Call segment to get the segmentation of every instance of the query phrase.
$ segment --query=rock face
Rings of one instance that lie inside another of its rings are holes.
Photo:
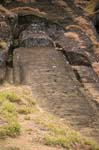
[[[83,128],[86,127],[86,123],[89,127],[90,123],[95,121],[90,116],[95,113],[92,107],[89,103],[88,100],[88,96],[84,95],[81,91],[80,86],[77,80],[76,79],[72,69],[68,62],[69,61],[66,61],[64,56],[60,53],[62,52],[57,51],[53,48],[50,48],[46,47],[44,48],[24,48],[16,49],[14,52],[14,80],[16,83],[27,84],[31,86],[33,91],[33,97],[38,100],[39,104],[46,110],[48,110],[53,113],[58,115],[61,117],[66,117],[67,121],[70,121],[73,125],[77,126],[78,124],[79,128],[83,125]]]
[[[93,21],[97,32],[99,35],[99,0],[98,0],[96,4],[96,6],[94,10],[96,12],[93,17]]]
[[[13,44],[13,40],[14,32],[13,34],[16,25],[17,19],[17,15],[11,12],[2,6],[0,6],[0,80],[1,84],[4,79],[5,81],[7,69],[7,64],[9,60],[9,56],[8,55],[10,54],[10,50]]]
[[[6,62],[9,49],[11,45],[12,39],[11,27],[10,26],[7,22],[7,20],[6,16],[5,16],[1,14],[0,15],[0,79],[1,81],[4,80],[5,75],[6,71]]]
[[[60,4],[58,0],[54,5],[48,6],[51,8],[46,10],[44,2],[34,2],[34,7],[39,7],[46,13],[45,17],[39,17],[33,14],[33,11],[30,15],[29,8],[23,16],[22,8],[18,8],[21,12],[19,15],[17,24],[14,28],[14,32],[13,47],[11,51],[10,51],[13,57],[12,59],[13,81],[14,84],[26,84],[31,86],[33,92],[33,96],[44,109],[53,113],[67,120],[67,122],[75,128],[78,129],[87,135],[94,137],[97,140],[99,140],[99,126],[98,111],[99,113],[98,102],[94,98],[91,92],[90,94],[91,85],[98,85],[99,83],[99,79],[97,74],[92,66],[94,62],[98,61],[98,56],[96,56],[93,45],[97,45],[97,41],[96,37],[94,33],[94,29],[91,25],[86,18],[80,18],[76,10],[74,13],[69,1]],[[12,42],[12,38],[9,34],[9,41]],[[2,32],[6,35],[6,30]],[[90,29],[90,35],[87,30]],[[85,28],[81,27],[81,23]],[[6,41],[7,45],[10,42]],[[82,12],[79,13],[83,16]],[[61,9],[55,9],[55,7]],[[15,47],[14,43],[17,43]],[[99,86],[95,86],[98,89],[98,88]],[[87,134],[87,129],[89,129]],[[12,3],[11,6],[8,7],[12,7]],[[19,11],[16,12],[19,13]],[[8,47],[7,52],[8,53]]]

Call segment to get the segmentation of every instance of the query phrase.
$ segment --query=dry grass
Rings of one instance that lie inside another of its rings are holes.
[[[71,40],[78,42],[80,47],[83,48],[85,48],[84,42],[82,41],[77,33],[73,32],[68,32],[63,34]]]
[[[7,136],[15,136],[19,134],[20,134],[20,128],[21,130],[20,124],[18,120],[18,116],[19,114],[17,113],[21,113],[26,114],[30,113],[34,111],[31,107],[35,105],[35,103],[32,99],[32,97],[30,89],[27,87],[23,88],[19,87],[9,86],[9,88],[7,87],[3,88],[0,92],[0,138],[3,138]]]
[[[99,63],[98,62],[94,62],[92,65],[95,72],[99,75]]]
[[[80,42],[80,39],[78,34],[71,32],[66,32],[68,33],[64,33],[65,36],[78,42]]]
[[[87,1],[79,0],[75,0],[75,4],[83,9],[86,13],[86,15],[91,16],[89,15],[93,15],[93,12],[95,7],[98,0],[91,0]]]
[[[0,94],[0,123],[2,122],[2,129],[0,124],[0,138],[2,138],[8,136],[12,136],[10,137],[16,136],[20,134],[22,127],[23,134],[23,136],[21,132],[21,138],[22,136],[24,137],[28,135],[32,137],[31,138],[35,135],[35,139],[32,139],[40,144],[57,147],[64,148],[68,150],[71,149],[75,149],[79,148],[86,149],[87,146],[91,150],[98,150],[99,146],[94,142],[84,137],[79,133],[75,131],[70,127],[68,125],[65,120],[59,118],[46,112],[40,110],[34,102],[32,104],[31,101],[34,101],[32,97],[31,89],[28,87],[24,86],[20,87],[9,86],[1,89]],[[26,141],[26,143],[29,144],[26,138],[24,143],[24,145]],[[20,129],[20,125],[21,123],[21,127]],[[19,140],[21,143],[20,139],[19,137]],[[33,131],[33,136],[32,134]]]
[[[7,47],[7,43],[3,41],[0,40],[0,48],[2,49],[6,49]]]
[[[42,141],[40,141],[47,145],[54,146],[59,146],[65,148],[67,149],[65,150],[74,149],[72,148],[77,149],[77,147],[84,149],[86,149],[88,146],[90,150],[98,150],[99,148],[99,146],[94,142],[84,137],[79,133],[73,130],[69,127],[68,127],[66,122],[63,121],[65,120],[62,120],[52,115],[45,113],[43,113],[41,114],[37,116],[36,116],[34,120],[37,125],[39,125],[42,130],[45,130],[45,134],[42,137]]]
[[[79,17],[75,18],[75,21],[78,22],[79,26],[81,26],[82,31],[85,32],[88,37],[90,37],[90,38],[93,43],[94,47],[99,47],[99,43],[97,41],[96,37],[93,32],[89,24],[86,19],[85,19],[81,17]]]
[[[7,9],[1,5],[0,6],[0,13],[6,16],[13,17],[15,16],[15,14]]]
[[[46,15],[46,13],[45,12],[41,12],[38,8],[24,7],[16,7],[18,8],[14,8],[9,11],[19,14],[22,13],[20,14],[24,13],[31,14],[41,17],[47,16]]]
[[[86,11],[88,15],[92,15],[97,2],[97,0],[92,1],[94,0],[90,0],[87,4],[85,10]]]

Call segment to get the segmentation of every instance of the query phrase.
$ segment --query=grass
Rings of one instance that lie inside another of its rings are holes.
[[[79,146],[79,147],[84,149],[85,150],[87,146],[88,148],[89,146],[89,150],[99,150],[99,146],[95,145],[97,144],[93,142],[86,142],[88,141],[83,142],[82,139],[78,139],[76,136],[72,136],[72,135],[68,137],[59,135],[55,136],[51,135],[46,135],[44,139],[45,144],[47,145],[54,146],[58,146],[58,145],[64,148],[66,148],[66,150],[70,150],[71,148],[75,146],[76,149],[78,144]]]
[[[0,102],[1,102],[7,99],[11,102],[15,102],[19,103],[21,101],[19,97],[18,98],[17,94],[14,93],[9,91],[4,91],[0,93]]]
[[[0,138],[4,138],[8,136],[13,137],[15,137],[20,134],[20,126],[18,122],[11,122],[5,126],[0,128]]]
[[[45,133],[43,137],[42,136],[42,141],[45,145],[52,146],[59,146],[67,149],[68,150],[73,149],[71,148],[75,147],[76,150],[76,147],[75,146],[80,145],[80,148],[84,149],[88,146],[90,150],[99,150],[99,145],[93,141],[87,138],[82,136],[81,134],[76,131],[75,131],[66,125],[66,123],[60,121],[60,119],[52,116],[53,115],[46,114],[44,113],[34,119],[35,123],[39,125],[44,131],[45,129]]]
[[[8,136],[13,137],[14,135],[14,137],[20,134],[21,130],[21,128],[18,118],[18,116],[22,114],[26,115],[34,112],[37,110],[35,106],[35,102],[32,97],[31,92],[29,89],[30,88],[22,87],[23,88],[19,87],[12,87],[14,86],[10,87],[6,89],[6,86],[4,90],[0,91],[0,124],[1,122],[0,127],[0,138],[4,138]],[[28,117],[27,119],[29,119]]]
[[[32,113],[33,111],[33,109],[31,107],[23,106],[20,108],[19,107],[18,113],[27,115],[28,114]]]
[[[7,46],[6,42],[1,40],[0,41],[0,48],[5,49]]]
[[[2,126],[0,126],[0,138],[2,138],[8,136],[15,136],[19,134],[20,132],[20,126],[17,120],[17,115],[16,106],[11,102],[10,101],[8,95],[10,95],[11,99],[15,98],[14,96],[13,98],[13,94],[9,92],[9,93],[5,91],[6,92],[0,92],[0,117],[2,117],[4,119],[5,123],[2,123]],[[12,98],[11,96],[12,95]]]
[[[7,100],[3,102],[1,108],[1,113],[5,114],[8,113],[15,114],[16,110],[16,108],[14,104],[13,104],[8,100]]]
[[[7,95],[7,99],[8,97],[9,101],[19,103],[20,104],[21,103],[21,99],[14,93],[8,93],[10,92],[6,93]]]
[[[95,6],[96,6],[97,0],[92,1],[94,0],[90,0],[87,5],[85,9],[86,11],[89,15],[93,14]]]
[[[41,111],[37,110],[35,103],[34,99],[33,101],[32,98],[31,93],[26,89],[21,89],[17,87],[17,88],[10,90],[5,90],[2,92],[0,92],[0,138],[4,138],[8,136],[13,137],[20,135],[21,131],[21,127],[18,118],[19,115],[24,115],[24,120],[33,121],[33,127],[27,129],[29,130],[25,130],[29,133],[27,134],[32,134],[32,132],[35,132],[37,140],[37,141],[49,146],[62,147],[66,149],[67,150],[74,149],[78,149],[77,147],[78,145],[79,149],[88,149],[87,146],[89,147],[90,150],[99,150],[99,146],[93,141],[85,137],[84,137],[78,132],[74,130],[70,127],[67,125],[66,121],[62,120],[57,117],[46,112]],[[36,130],[35,128],[36,125]]]

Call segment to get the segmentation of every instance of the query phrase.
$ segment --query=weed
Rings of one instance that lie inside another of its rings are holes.
[[[30,107],[24,106],[22,107],[20,107],[18,111],[18,113],[22,114],[26,114],[24,115],[32,113],[32,109]]]
[[[54,146],[60,146],[67,149],[67,150],[71,149],[72,146],[77,144],[80,145],[80,146],[85,148],[85,147],[87,144],[90,148],[90,150],[98,150],[99,148],[99,147],[95,142],[90,140],[85,137],[81,136],[81,134],[76,131],[73,130],[65,125],[64,123],[60,123],[57,119],[58,118],[53,117],[49,117],[51,116],[47,114],[41,114],[43,115],[38,116],[34,119],[35,123],[39,125],[40,126],[42,127],[40,128],[46,129],[46,131],[43,137],[42,138],[42,142],[47,145]]]
[[[20,130],[21,126],[16,122],[12,122],[7,125],[1,128],[0,129],[0,138],[5,138],[3,137],[9,136],[14,137],[20,134]]]
[[[5,126],[6,131],[6,135],[7,135],[12,137],[20,134],[20,130],[21,126],[20,127],[19,123],[15,122],[11,122],[6,128]]]

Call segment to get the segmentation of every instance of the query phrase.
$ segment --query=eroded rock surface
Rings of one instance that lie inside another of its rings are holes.
[[[99,113],[98,101],[94,97],[90,91],[91,87],[90,85],[95,85],[93,87],[97,87],[97,91],[98,90],[99,78],[92,65],[96,61],[98,64],[99,59],[95,53],[95,49],[98,45],[96,36],[94,33],[94,29],[91,25],[86,18],[84,18],[82,24],[85,28],[81,27],[82,18],[76,18],[82,15],[82,12],[78,15],[77,11],[74,11],[76,7],[70,7],[70,3],[69,1],[62,3],[59,1],[53,5],[49,6],[46,2],[46,6],[50,8],[47,10],[43,1],[39,6],[38,2],[30,3],[34,10],[36,6],[43,11],[43,14],[36,10],[35,13],[39,12],[39,16],[35,14],[28,12],[26,7],[26,13],[24,8],[14,9],[12,10],[19,15],[17,24],[14,28],[14,39],[13,43],[17,42],[16,46],[13,44],[12,54],[13,58],[12,62],[13,78],[13,83],[18,84],[26,84],[31,86],[33,92],[33,96],[44,109],[65,118],[70,125],[74,128],[78,129],[87,135],[94,137],[98,142],[99,138],[99,120],[98,111]],[[91,32],[88,32],[87,29],[90,29]],[[13,3],[9,5],[11,8]],[[11,39],[9,38],[9,39],[11,43]],[[46,14],[44,18],[44,14]],[[4,34],[7,32],[3,32]],[[21,10],[24,9],[24,11]]]
[[[2,15],[4,14],[0,14],[0,79],[1,81],[4,80],[6,72],[6,62],[8,57],[6,56],[8,56],[8,52],[12,43],[12,34],[11,27],[8,22],[8,18],[4,15],[6,14]]]

